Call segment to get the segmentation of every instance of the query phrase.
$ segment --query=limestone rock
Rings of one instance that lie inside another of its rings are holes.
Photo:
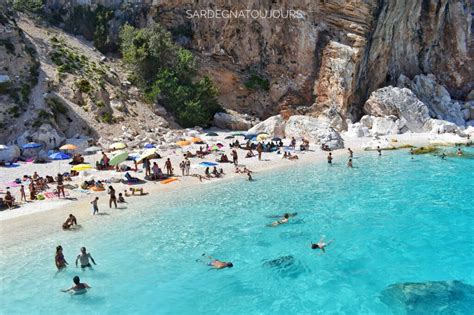
[[[285,126],[282,118],[281,115],[275,115],[259,123],[248,130],[247,133],[252,134],[267,133],[272,136],[277,137],[281,137],[281,138],[285,137]]]
[[[411,81],[405,76],[400,76],[398,83],[399,86],[408,88],[424,103],[428,106],[429,112],[431,117],[452,122],[460,126],[464,126],[464,119],[460,103],[451,99],[451,96],[445,87],[437,82],[436,78],[433,74],[425,75],[420,74],[414,77],[415,78]]]
[[[327,121],[323,121],[312,117],[299,115],[294,115],[289,118],[285,125],[285,136],[288,138],[292,137],[299,138],[305,138],[318,144],[326,144],[331,150],[343,148],[344,147],[344,143],[338,132],[333,128],[328,125]]]
[[[368,128],[369,129],[371,129],[373,124],[373,121],[375,117],[368,115],[364,115],[360,120],[361,125],[362,125]]]
[[[373,123],[373,125],[371,131],[373,135],[380,135],[399,134],[401,128],[400,124],[400,120],[396,117],[391,115],[392,116],[382,117],[378,117],[374,118]]]
[[[63,134],[59,132],[55,129],[49,124],[43,124],[35,131],[31,132],[27,130],[21,136],[16,139],[16,142],[20,147],[25,144],[29,142],[35,142],[39,143],[43,145],[42,149],[50,150],[58,147],[64,142],[65,138]]]
[[[367,137],[370,135],[370,131],[369,128],[363,125],[359,122],[356,123],[348,125],[348,130],[345,134],[349,137],[357,137],[355,138],[363,137]]]
[[[364,105],[364,111],[368,114],[375,116],[381,117],[393,115],[398,118],[404,118],[406,121],[406,126],[410,131],[417,132],[422,132],[424,124],[430,119],[429,112],[427,106],[416,97],[413,92],[406,88],[401,88],[390,86],[376,90],[372,93],[367,101]]]
[[[458,126],[454,123],[442,120],[435,119],[431,119],[425,124],[425,129],[429,131],[434,134],[441,133],[446,133],[456,131],[458,130]]]
[[[20,148],[16,145],[9,145],[7,149],[0,150],[0,161],[11,162],[15,161],[20,155]]]
[[[221,112],[214,114],[213,125],[223,129],[236,130],[248,130],[251,126],[251,122],[245,119],[243,115],[241,115],[234,111],[228,110],[227,113]]]

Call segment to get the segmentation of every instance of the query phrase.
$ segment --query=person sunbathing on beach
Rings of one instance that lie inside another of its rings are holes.
[[[213,256],[207,256],[207,257],[210,261],[207,263],[206,264],[214,269],[218,269],[231,268],[233,267],[233,263],[231,262],[227,262],[221,261],[212,257]],[[203,263],[203,261],[198,259],[196,260],[197,262],[202,261]],[[203,256],[207,255],[205,253],[201,255]]]
[[[64,257],[63,253],[63,249],[60,245],[56,247],[55,264],[58,270],[59,271],[60,271],[65,268],[68,264]]]
[[[298,155],[294,154],[295,155],[291,155],[291,153],[288,153],[288,159],[290,160],[294,160],[299,159]]]
[[[80,252],[80,253],[77,257],[75,263],[76,267],[78,267],[78,262],[79,260],[82,269],[87,268],[93,269],[89,261],[89,259],[91,260],[94,265],[96,265],[96,264],[89,252],[88,254],[85,247],[81,247]]]
[[[311,243],[311,248],[314,249],[320,249],[324,254],[325,252],[325,247],[329,245],[329,244],[333,242],[332,240],[326,243],[324,241],[324,237],[321,237],[318,243]]]
[[[289,213],[285,213],[283,217],[280,219],[271,223],[271,224],[267,226],[271,227],[276,227],[282,224],[284,224],[288,223],[290,217]]]
[[[255,155],[251,149],[247,152],[247,153],[245,157],[248,158],[254,157]]]
[[[68,219],[64,222],[62,227],[66,230],[69,229],[75,225],[77,226],[77,220],[75,216],[71,214],[70,213]]]
[[[129,190],[131,193],[131,195],[128,194],[126,190],[125,191],[125,196],[130,197],[128,196],[133,196],[137,195],[140,196],[147,195],[148,193],[143,191],[145,190],[142,188],[136,188],[130,187]]]
[[[62,292],[72,292],[75,294],[82,294],[87,292],[87,288],[88,289],[92,288],[86,283],[82,283],[81,284],[80,279],[77,275],[73,278],[73,282],[74,284],[71,288],[62,290]]]

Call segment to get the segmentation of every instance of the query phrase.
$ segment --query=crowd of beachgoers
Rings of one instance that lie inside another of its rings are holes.
[[[180,140],[177,144],[180,149],[170,150],[159,150],[150,143],[137,154],[128,153],[125,143],[117,143],[106,149],[95,147],[99,151],[91,156],[78,153],[63,156],[68,159],[67,170],[55,172],[55,167],[43,167],[39,172],[39,164],[29,163],[1,163],[2,177],[14,176],[4,186],[5,190],[0,190],[0,208],[13,210],[34,203],[43,203],[50,199],[62,199],[73,202],[81,197],[88,198],[92,216],[100,214],[103,208],[116,208],[121,204],[130,204],[130,197],[143,196],[156,193],[148,183],[170,184],[194,178],[200,183],[229,176],[244,176],[245,180],[253,181],[255,169],[260,162],[295,161],[312,152],[318,152],[319,156],[324,155],[329,166],[333,164],[334,154],[325,146],[312,146],[308,140],[301,138],[282,139],[278,138],[253,140],[248,139],[233,136],[226,139],[208,139],[194,138],[190,140]],[[66,230],[80,230],[81,226],[77,216],[80,212],[68,213],[57,227]],[[220,269],[233,267],[232,263],[219,260],[204,254],[199,260],[207,263],[210,267]],[[352,168],[354,152],[350,147],[342,150],[337,150],[338,157],[348,168]],[[76,264],[79,260],[82,268],[91,268],[95,262],[85,248],[81,248],[81,254],[77,255]],[[287,223],[298,213],[285,213],[277,216],[268,226],[274,228]],[[62,246],[57,246],[55,260],[58,271],[65,268],[68,263],[64,257]],[[77,277],[68,292],[85,292],[88,287]],[[323,239],[311,244],[311,249],[319,249],[324,253],[326,245],[331,244]],[[380,157],[384,148],[378,146],[372,149]],[[33,172],[20,177],[22,167]],[[463,151],[460,147],[455,150],[457,156],[463,156]],[[416,154],[412,146],[408,154]],[[447,158],[443,152],[441,159]],[[71,144],[68,149],[74,148]]]

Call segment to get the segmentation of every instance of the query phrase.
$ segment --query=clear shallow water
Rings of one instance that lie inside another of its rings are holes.
[[[430,155],[418,156],[412,161],[406,152],[385,152],[380,159],[373,153],[354,158],[354,169],[347,169],[343,160],[337,158],[333,167],[318,163],[276,172],[256,174],[257,181],[250,183],[243,179],[199,187],[193,191],[175,192],[160,196],[152,203],[138,205],[140,199],[136,197],[128,210],[106,210],[110,215],[98,217],[77,233],[58,232],[46,238],[3,251],[0,261],[0,310],[2,314],[57,314],[61,313],[128,314],[309,314],[385,314],[398,313],[404,309],[399,305],[388,306],[380,300],[382,290],[393,283],[457,280],[474,286],[474,215],[472,201],[474,160],[451,158],[445,161]],[[86,246],[98,263],[94,271],[81,271],[72,266],[80,246]],[[76,274],[94,288],[84,296],[71,296],[58,291],[71,285],[71,279]],[[204,252],[217,258],[234,263],[234,268],[216,271],[195,260]],[[55,274],[54,251],[57,244],[63,245],[66,258],[71,265],[65,272]],[[289,224],[274,228],[266,227],[273,219],[267,217],[286,212],[299,212]],[[334,240],[324,255],[310,249],[310,242],[319,240],[320,234]],[[467,303],[458,308],[459,314],[471,314],[474,304]],[[279,258],[284,262],[279,265],[269,262]]]

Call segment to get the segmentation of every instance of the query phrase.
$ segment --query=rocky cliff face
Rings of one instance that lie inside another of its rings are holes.
[[[363,105],[373,91],[389,85],[405,87],[418,76],[429,76],[434,85],[442,87],[454,104],[459,104],[460,111],[469,108],[463,104],[474,88],[474,43],[472,35],[472,18],[474,3],[470,0],[403,0],[395,1],[373,0],[254,0],[244,1],[211,0],[143,1],[136,5],[122,1],[84,0],[46,0],[46,13],[61,21],[73,24],[77,8],[97,10],[99,4],[112,11],[101,30],[106,33],[106,38],[114,39],[121,24],[126,22],[141,26],[157,21],[170,30],[176,41],[196,53],[203,72],[212,76],[220,90],[220,101],[225,108],[263,118],[280,113],[286,118],[295,113],[328,118],[334,127],[345,130],[347,118],[355,121],[365,114]],[[214,10],[244,11],[249,9],[263,12],[273,10],[301,12],[300,18],[202,18],[201,10]],[[420,96],[418,92],[426,93],[426,88],[414,92],[424,102],[437,103],[430,94]],[[89,36],[88,31],[77,28],[77,32]],[[436,106],[430,105],[432,115]],[[437,117],[443,117],[444,113],[436,113]],[[459,116],[451,112],[448,116]]]

